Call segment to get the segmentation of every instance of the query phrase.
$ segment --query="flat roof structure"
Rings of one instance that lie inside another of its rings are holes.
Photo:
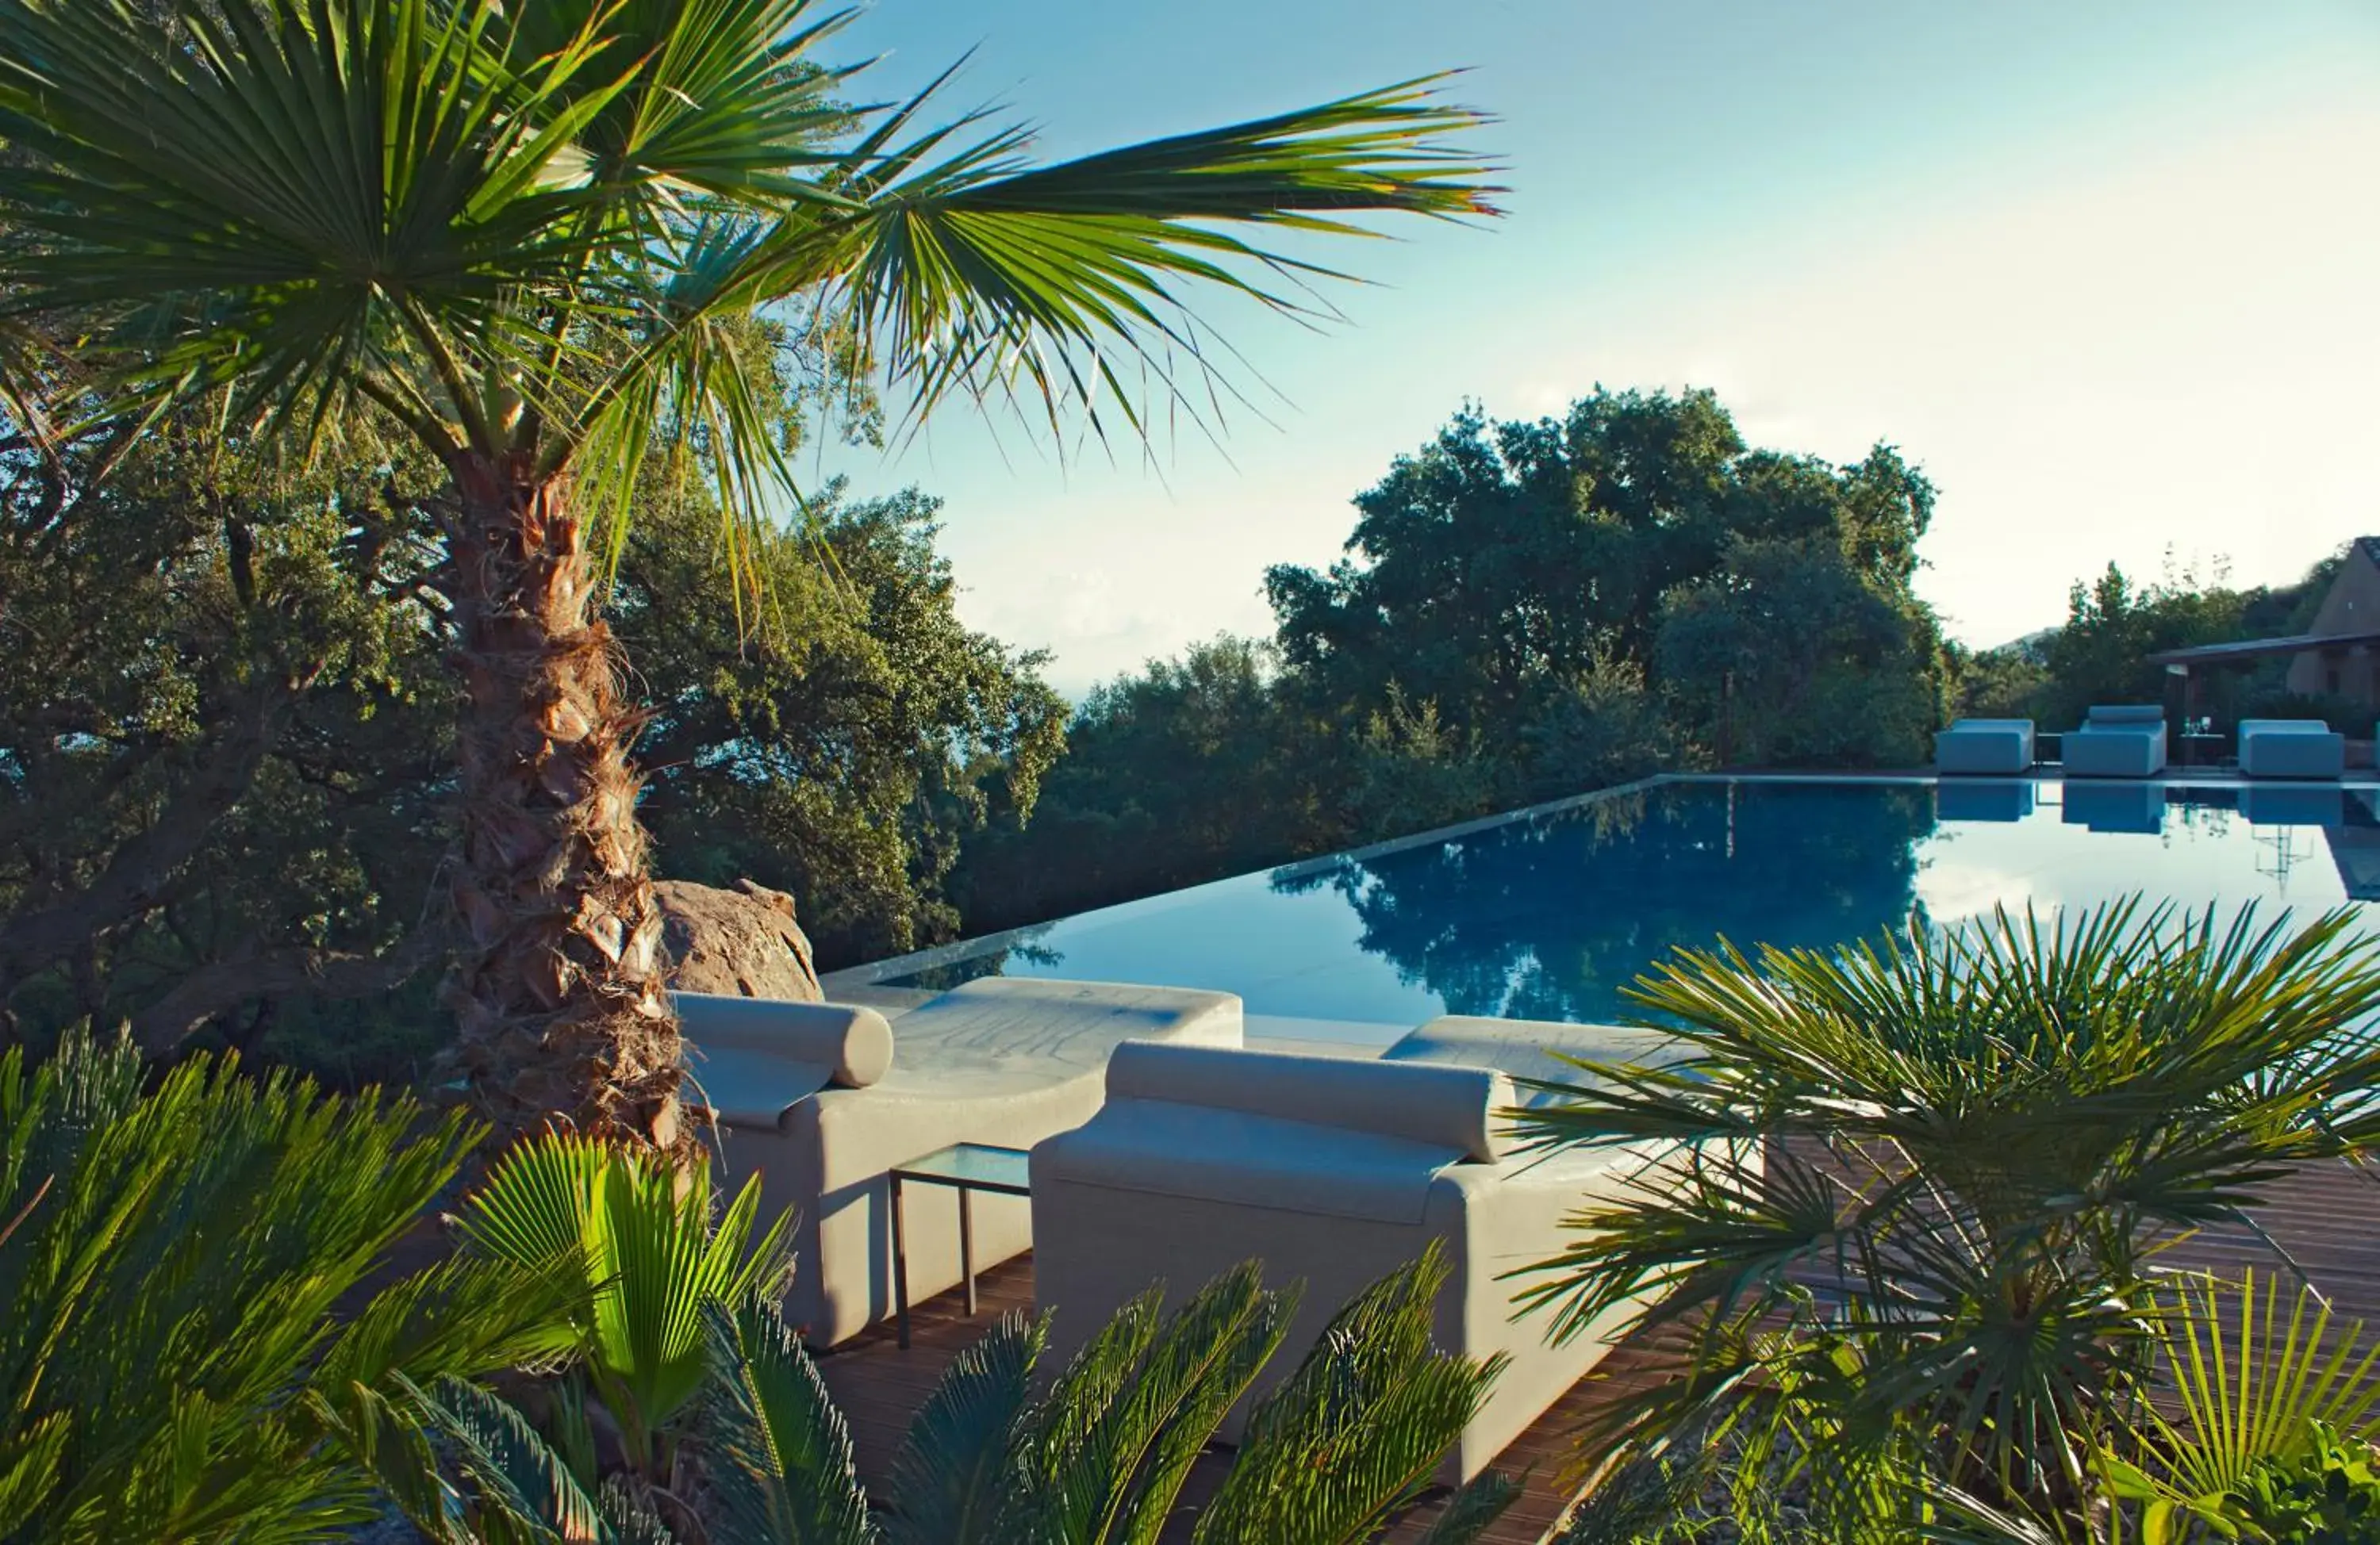
[[[2151,664],[2185,666],[2241,662],[2275,656],[2366,648],[2380,645],[2380,631],[2337,635],[2311,634],[2213,644],[2153,653],[2146,658]]]

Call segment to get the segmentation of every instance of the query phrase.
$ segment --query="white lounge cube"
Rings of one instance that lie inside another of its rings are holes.
[[[2252,777],[2338,779],[2345,767],[2345,740],[2322,721],[2307,719],[2244,719],[2238,728],[2239,766],[2241,774]]]
[[[2032,720],[2018,718],[1961,718],[1936,735],[1936,760],[1938,772],[1958,775],[2006,776],[2027,772],[2034,763],[2034,728]]]
[[[2156,705],[2093,706],[2082,726],[2061,736],[2061,761],[2067,777],[2139,779],[2152,777],[2167,766],[2168,735],[2163,708]]]

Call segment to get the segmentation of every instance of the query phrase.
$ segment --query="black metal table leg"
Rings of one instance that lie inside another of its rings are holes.
[[[890,1177],[889,1206],[891,1213],[898,1346],[905,1350],[910,1345],[910,1325],[907,1284],[902,1182],[897,1173]]]
[[[971,1218],[971,1189],[963,1186],[958,1189],[959,1230],[962,1275],[965,1285],[965,1311],[969,1318],[978,1313],[977,1287],[972,1260]]]

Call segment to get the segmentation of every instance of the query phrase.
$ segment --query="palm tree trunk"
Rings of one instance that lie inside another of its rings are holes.
[[[456,1057],[477,1107],[504,1141],[557,1125],[693,1155],[699,1146],[679,1104],[680,1049],[676,1022],[664,991],[661,927],[629,754],[642,718],[623,701],[620,648],[595,610],[591,565],[565,479],[535,479],[525,457],[501,460],[467,453],[454,458],[450,591],[463,693],[459,738],[461,839],[451,883],[465,931],[461,963],[449,995],[459,1019]]]

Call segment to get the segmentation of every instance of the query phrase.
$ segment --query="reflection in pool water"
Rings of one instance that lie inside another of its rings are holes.
[[[2191,906],[2281,903],[2303,912],[2380,894],[2380,824],[2369,790],[2107,784],[1679,779],[1427,840],[1342,855],[1179,891],[842,976],[933,988],[973,975],[1002,973],[1210,987],[1241,994],[1252,1017],[1306,1021],[1274,1032],[1381,1040],[1442,1011],[1595,1021],[1625,1013],[1618,991],[1667,951],[1723,935],[1740,944],[1829,946],[1901,924],[1912,913],[1946,925],[2001,906],[2051,911],[2139,891]]]

